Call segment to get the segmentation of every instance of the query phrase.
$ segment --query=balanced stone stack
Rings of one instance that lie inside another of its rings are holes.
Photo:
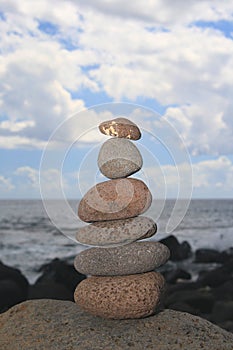
[[[101,147],[98,158],[98,165],[101,173],[110,179],[95,186],[87,192],[80,202],[78,210],[79,219],[90,224],[79,229],[76,237],[79,242],[93,247],[82,251],[76,258],[74,263],[76,270],[89,276],[77,286],[74,295],[75,302],[84,310],[96,316],[116,319],[141,318],[154,314],[159,304],[165,283],[162,275],[154,270],[165,263],[168,259],[170,254],[169,249],[159,242],[145,241],[139,241],[152,236],[157,232],[156,223],[150,218],[141,215],[150,207],[152,200],[151,192],[143,181],[128,177],[142,169],[142,157],[137,147],[128,139],[135,140],[140,139],[141,133],[137,125],[125,118],[118,118],[100,124],[99,128],[102,133],[111,137]]]

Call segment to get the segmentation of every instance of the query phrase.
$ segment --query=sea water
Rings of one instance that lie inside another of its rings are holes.
[[[38,271],[41,265],[49,262],[56,257],[63,259],[71,263],[76,255],[82,250],[87,248],[64,235],[50,220],[40,200],[0,200],[0,260],[6,264],[20,269],[32,284],[39,275]],[[214,200],[192,200],[185,216],[180,224],[172,233],[181,242],[185,240],[189,242],[193,250],[200,248],[211,248],[219,250],[223,250],[233,247],[233,200]],[[158,229],[158,233],[151,239],[156,240],[163,238],[168,235],[161,228],[165,227],[174,205],[174,200],[167,200],[161,216],[157,219]],[[76,228],[67,221],[61,217],[61,221],[63,221],[63,227],[70,237],[75,237]],[[54,200],[52,203],[54,211],[58,216],[61,215],[59,201]],[[78,202],[74,200],[69,202],[72,209],[76,214]],[[150,210],[150,216],[153,217],[153,208],[156,208],[156,201],[154,201],[152,207],[152,216]]]

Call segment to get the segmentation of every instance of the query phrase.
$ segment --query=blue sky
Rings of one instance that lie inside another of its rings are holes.
[[[109,117],[116,117],[118,112],[123,116],[129,117],[145,131],[138,146],[145,156],[144,173],[137,174],[148,181],[162,197],[165,189],[168,197],[176,196],[178,183],[190,195],[186,186],[189,182],[192,170],[193,198],[233,198],[233,3],[214,0],[192,1],[179,0],[174,6],[168,1],[152,0],[146,4],[138,0],[127,3],[123,1],[88,0],[84,2],[72,1],[45,1],[14,0],[0,2],[0,198],[40,198],[39,174],[42,154],[50,136],[59,125],[62,131],[53,142],[50,161],[42,165],[41,175],[49,196],[56,197],[57,192],[56,185],[62,175],[65,196],[75,198],[80,196],[77,177],[82,162],[90,151],[90,169],[86,163],[81,178],[85,179],[83,188],[88,188],[94,181],[103,181],[94,162],[101,144],[106,138],[98,134],[97,124]],[[63,170],[53,159],[59,160],[67,146],[72,148],[65,159]],[[125,103],[117,113],[111,103]],[[157,140],[164,139],[169,145],[172,155],[167,151],[166,146]],[[92,126],[93,132],[87,132],[85,138],[80,140],[80,135]],[[76,116],[70,126],[67,120],[72,114]],[[92,106],[107,104],[108,108],[96,108]],[[177,168],[185,178],[177,178]],[[190,158],[185,154],[187,148]]]

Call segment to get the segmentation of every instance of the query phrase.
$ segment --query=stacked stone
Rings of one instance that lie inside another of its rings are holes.
[[[143,181],[128,177],[141,169],[143,161],[140,152],[130,139],[135,141],[141,138],[141,133],[137,125],[125,118],[118,118],[100,124],[99,128],[102,133],[112,137],[103,144],[100,150],[98,158],[98,165],[101,173],[110,179],[95,186],[88,191],[79,203],[78,214],[82,221],[92,223],[80,229],[77,234],[77,240],[84,244],[96,246],[83,251],[76,257],[74,265],[77,271],[90,276],[79,284],[76,289],[74,295],[75,302],[83,309],[96,316],[116,319],[141,318],[154,314],[159,304],[165,283],[162,275],[154,270],[165,263],[168,259],[170,254],[169,249],[159,242],[145,241],[139,241],[152,236],[157,232],[156,223],[151,219],[141,215],[151,206],[152,196],[149,189]]]

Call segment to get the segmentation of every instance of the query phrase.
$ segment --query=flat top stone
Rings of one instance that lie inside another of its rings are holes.
[[[166,263],[170,255],[169,249],[164,245],[158,242],[135,242],[127,245],[110,248],[93,248],[80,252],[75,259],[74,266],[80,272],[86,275],[123,275],[138,274],[151,271]]]
[[[112,138],[103,144],[99,152],[98,161],[98,166],[103,175],[107,177],[112,179],[117,178],[127,177],[135,173],[141,169],[143,162],[142,157],[137,147],[130,141],[126,139]]]
[[[102,122],[99,126],[99,130],[104,134],[110,136],[121,138],[125,138],[133,140],[137,140],[141,138],[141,133],[137,125],[131,121],[125,118],[117,118],[115,119]]]
[[[233,335],[205,320],[187,313],[179,312],[171,310],[166,310],[156,315],[144,319],[132,320],[107,320],[97,317],[92,316],[82,311],[76,304],[69,301],[45,300],[33,300],[17,305],[6,312],[0,315],[0,345],[1,350],[42,350],[46,349],[67,350],[110,350],[133,350],[151,349],[156,350],[178,350],[182,349],[187,350],[232,350],[233,339]]]
[[[83,244],[93,246],[97,246],[108,247],[117,245],[122,244],[127,244],[135,241],[139,239],[149,238],[154,235],[157,231],[157,226],[155,222],[150,218],[143,216],[136,217],[127,219],[98,222],[93,223],[80,228],[77,233],[76,236],[77,241]]]

